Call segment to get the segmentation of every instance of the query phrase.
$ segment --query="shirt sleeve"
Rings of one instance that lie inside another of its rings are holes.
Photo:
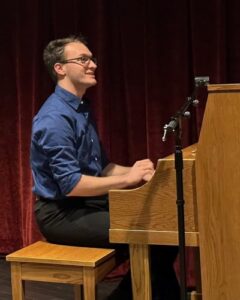
[[[44,154],[46,158],[48,166],[47,166],[51,171],[53,179],[58,185],[60,190],[63,195],[67,195],[75,186],[81,178],[81,169],[78,161],[77,156],[75,145],[76,141],[75,142],[74,125],[70,118],[64,115],[54,115],[54,111],[53,113],[43,117],[39,118],[36,122],[38,129],[35,133],[34,138],[41,150]]]

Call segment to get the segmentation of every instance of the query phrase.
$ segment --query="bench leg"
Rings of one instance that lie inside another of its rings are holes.
[[[95,272],[94,268],[90,268],[86,267],[84,268],[83,269],[83,284],[84,296],[84,300],[95,300],[96,298],[96,287]]]
[[[82,290],[82,285],[74,285],[74,300],[80,300],[84,299],[82,298],[82,294],[83,288]]]
[[[13,262],[11,262],[11,275],[12,293],[12,299],[15,300],[23,300],[25,299],[24,292],[24,282],[22,281],[21,274],[21,263]]]

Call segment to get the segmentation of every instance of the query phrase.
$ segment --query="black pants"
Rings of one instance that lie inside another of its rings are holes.
[[[82,246],[90,247],[115,248],[118,253],[128,254],[128,245],[124,244],[113,244],[109,243],[109,231],[110,225],[107,201],[99,201],[100,205],[82,198],[69,198],[65,200],[55,200],[41,199],[36,202],[35,207],[35,213],[37,222],[40,230],[44,237],[50,242],[60,244]],[[174,262],[178,252],[178,248],[173,246],[151,246],[151,275],[152,281],[153,299],[170,300],[180,300],[179,287],[173,267]],[[123,281],[124,289],[131,285]],[[131,299],[131,297],[127,298],[124,295],[124,299]],[[118,299],[116,295],[113,299]]]

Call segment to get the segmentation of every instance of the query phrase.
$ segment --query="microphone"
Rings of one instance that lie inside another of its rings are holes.
[[[165,124],[164,129],[163,138],[162,136],[162,141],[165,142],[166,140],[166,139],[168,132],[174,132],[178,125],[178,122],[176,118],[174,118],[167,124]]]

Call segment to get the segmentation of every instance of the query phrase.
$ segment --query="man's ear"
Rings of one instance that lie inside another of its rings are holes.
[[[63,65],[61,63],[57,63],[54,65],[54,69],[56,73],[57,74],[62,76],[65,75],[65,71]]]

